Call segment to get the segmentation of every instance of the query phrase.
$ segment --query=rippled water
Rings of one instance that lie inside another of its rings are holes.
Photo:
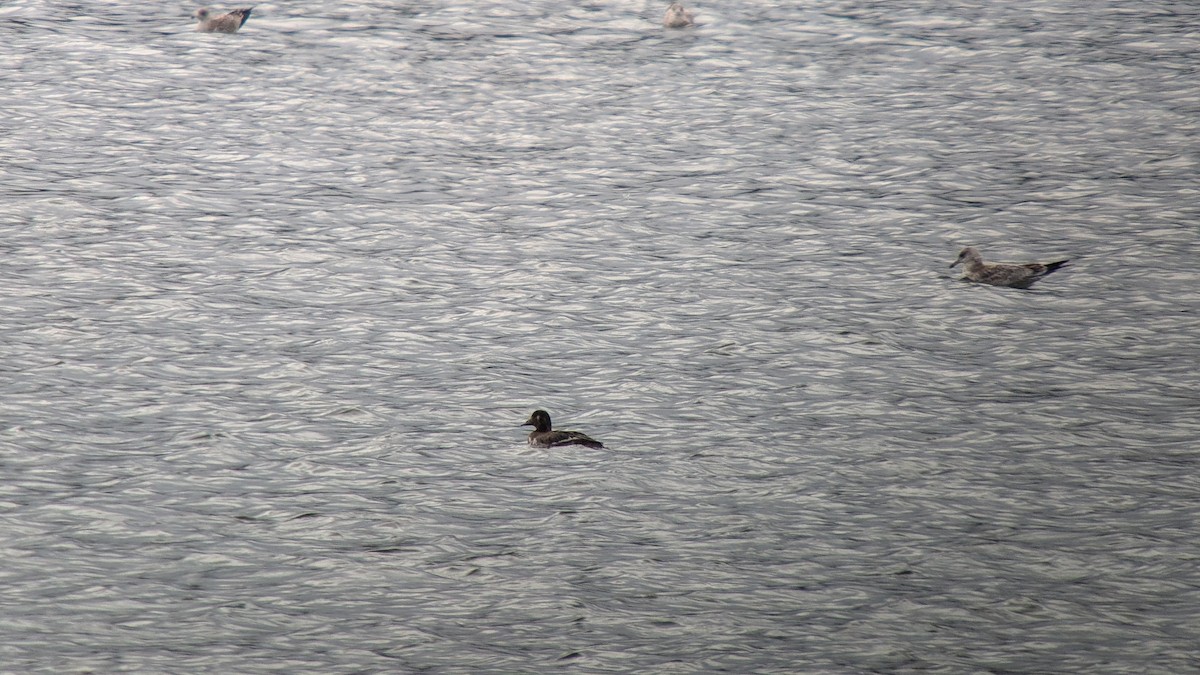
[[[192,33],[188,5],[27,1],[0,6],[3,408],[0,424],[0,662],[6,672],[1185,672],[1200,669],[1200,373],[1199,6],[1146,1],[697,3],[695,30],[663,31],[661,2],[264,3],[236,36]],[[947,266],[968,242],[995,259],[1074,261],[1027,292],[961,283]],[[536,407],[607,442],[607,451],[528,449],[519,423]]]

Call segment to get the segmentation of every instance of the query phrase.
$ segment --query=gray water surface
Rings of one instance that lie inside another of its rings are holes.
[[[5,672],[1176,673],[1200,671],[1200,177],[1200,6],[1188,1],[694,2],[699,27],[673,32],[658,26],[666,2],[298,2],[261,4],[238,35],[193,33],[187,4],[27,2],[0,6],[0,547],[0,669]],[[965,284],[947,266],[966,243],[996,260],[1073,260],[1029,291]],[[536,407],[606,442],[607,450],[527,448],[519,423]]]

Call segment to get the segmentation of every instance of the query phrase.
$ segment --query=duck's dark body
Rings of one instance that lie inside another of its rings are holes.
[[[552,430],[550,415],[545,410],[535,410],[522,426],[531,425],[536,429],[529,434],[528,441],[530,446],[541,448],[548,448],[569,445],[581,445],[592,448],[604,448],[602,443],[580,432],[564,430]]]

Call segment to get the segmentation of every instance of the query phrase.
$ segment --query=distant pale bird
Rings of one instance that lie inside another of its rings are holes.
[[[253,7],[235,9],[225,14],[215,15],[209,7],[199,8],[195,13],[195,17],[198,21],[196,30],[202,32],[236,33],[250,16]]]
[[[679,2],[673,2],[668,6],[663,19],[663,26],[669,28],[680,28],[689,27],[694,25],[694,15]]]

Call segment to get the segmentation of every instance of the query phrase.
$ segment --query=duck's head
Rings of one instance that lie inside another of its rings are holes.
[[[551,430],[551,419],[548,413],[543,410],[535,410],[525,422],[520,426],[534,426],[536,431],[542,432]]]

